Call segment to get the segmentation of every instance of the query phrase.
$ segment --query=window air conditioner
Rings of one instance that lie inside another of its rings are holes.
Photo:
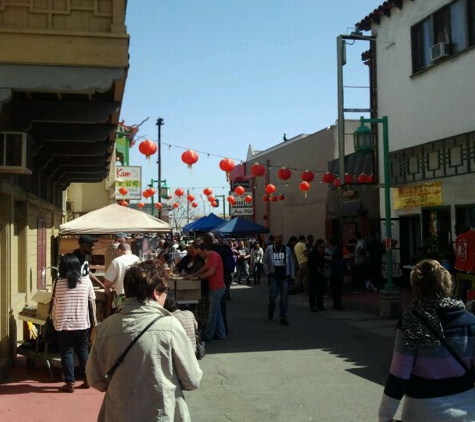
[[[431,57],[431,61],[435,61],[444,57],[445,57],[449,56],[450,52],[450,44],[445,42],[441,42],[431,47],[430,52]]]
[[[32,150],[33,144],[32,139],[24,132],[0,132],[0,173],[32,175],[32,158],[33,154]]]

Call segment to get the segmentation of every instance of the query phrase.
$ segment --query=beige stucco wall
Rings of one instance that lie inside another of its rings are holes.
[[[292,235],[306,235],[311,234],[316,238],[325,238],[326,201],[328,185],[321,182],[321,177],[327,170],[328,162],[338,157],[338,147],[337,126],[333,125],[297,141],[290,140],[260,153],[247,162],[249,167],[255,162],[265,165],[269,162],[268,181],[276,186],[276,194],[285,194],[285,201],[265,202],[262,199],[267,181],[264,177],[260,178],[255,189],[255,222],[269,227],[271,233],[282,233],[285,241]],[[359,125],[359,121],[347,120],[345,130],[346,153],[354,152],[352,133]],[[310,183],[311,187],[306,196],[299,188],[301,181],[301,173],[306,169],[317,171],[314,181]],[[277,177],[277,172],[283,166],[296,170],[286,183]]]

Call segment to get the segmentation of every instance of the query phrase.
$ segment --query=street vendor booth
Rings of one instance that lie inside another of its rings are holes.
[[[238,217],[236,217],[222,224],[211,230],[211,232],[216,233],[222,234],[224,236],[230,236],[247,235],[256,234],[269,233],[269,229],[266,227],[255,222]]]
[[[132,235],[165,233],[171,231],[171,225],[146,213],[114,204],[105,207],[88,213],[67,223],[60,225],[60,233],[57,250],[59,255],[74,251],[78,246],[78,239],[80,235],[88,234],[99,239],[95,246],[93,257],[100,258],[96,261],[100,263],[106,248],[113,242],[115,236],[118,232]],[[51,299],[51,290],[53,279],[49,284],[46,279],[46,274],[44,270],[43,290],[39,290],[33,298],[37,303],[37,307],[27,307],[19,315],[19,319],[26,322],[31,331],[34,344],[23,345],[18,348],[19,354],[24,354],[28,359],[27,363],[31,369],[34,365],[34,361],[38,359],[46,362],[51,373],[51,366],[62,366],[58,354],[48,352],[48,345],[43,343],[41,332],[46,320]],[[105,307],[106,297],[104,290],[99,286],[95,286],[97,307]],[[103,275],[105,270],[104,265],[99,264],[91,267],[97,277]]]
[[[211,212],[208,216],[204,216],[197,220],[183,227],[183,231],[186,233],[193,232],[208,232],[224,223],[226,221],[221,218],[212,213]]]

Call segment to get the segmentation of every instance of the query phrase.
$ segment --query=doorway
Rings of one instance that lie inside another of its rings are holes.
[[[421,239],[421,220],[420,215],[413,215],[409,216],[400,217],[400,249],[401,265],[411,265],[418,261],[421,254],[421,248],[422,244]]]

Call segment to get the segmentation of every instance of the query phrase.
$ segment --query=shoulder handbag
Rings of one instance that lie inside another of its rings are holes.
[[[413,314],[417,316],[419,319],[438,339],[450,353],[461,366],[465,369],[466,373],[470,373],[472,377],[475,381],[474,374],[474,370],[473,365],[470,369],[465,362],[440,333],[435,330],[430,324],[426,317],[417,311],[413,309]]]
[[[52,320],[51,315],[55,293],[56,285],[58,280],[55,280],[52,293],[51,300],[49,306],[48,317],[47,315],[46,321],[42,328],[42,337],[45,342],[50,344],[57,343],[58,339],[58,333],[55,328]]]
[[[119,357],[115,363],[106,374],[104,378],[107,382],[109,384],[115,372],[120,365],[124,360],[128,352],[144,333],[157,321],[164,316],[160,315],[159,315],[142,330],[132,341],[129,345]]]

